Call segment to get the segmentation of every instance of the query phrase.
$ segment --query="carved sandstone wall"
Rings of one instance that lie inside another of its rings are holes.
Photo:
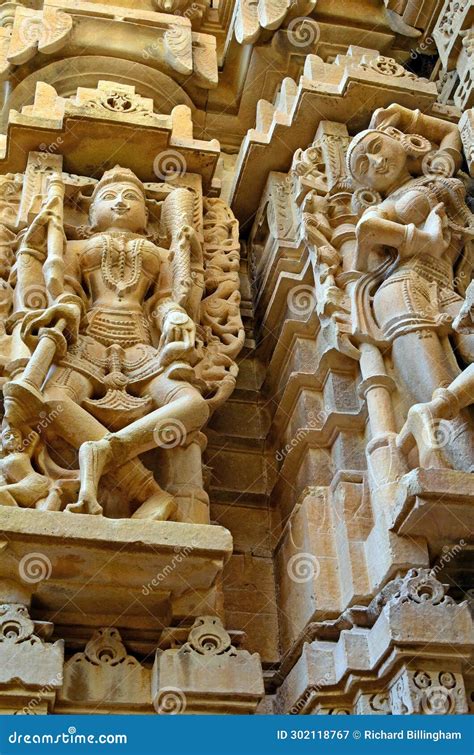
[[[0,349],[2,412],[0,475],[0,713],[292,713],[466,713],[472,706],[472,562],[474,438],[473,311],[474,221],[470,193],[474,151],[472,9],[471,2],[382,0],[336,3],[325,0],[120,1],[32,0],[0,3],[2,131],[0,135]]]

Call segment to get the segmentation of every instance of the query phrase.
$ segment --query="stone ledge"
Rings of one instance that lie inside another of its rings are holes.
[[[21,603],[28,594],[32,599],[32,610],[41,605],[41,614],[52,618],[56,624],[71,623],[73,613],[86,636],[88,627],[117,625],[125,630],[131,628],[147,637],[187,615],[192,615],[196,603],[212,609],[215,598],[215,583],[232,551],[232,537],[228,530],[221,526],[180,523],[106,519],[102,517],[61,512],[45,512],[0,506],[0,564],[0,587],[11,590],[17,588]]]
[[[399,534],[425,537],[429,542],[430,548],[437,552],[442,546],[462,539],[471,540],[474,529],[474,478],[472,474],[446,469],[424,469],[418,468],[401,477],[391,514],[390,528]]]

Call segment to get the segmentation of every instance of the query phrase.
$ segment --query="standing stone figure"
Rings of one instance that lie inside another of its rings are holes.
[[[352,140],[348,153],[348,168],[354,182],[373,191],[376,201],[363,214],[357,225],[357,249],[355,267],[366,274],[356,306],[373,313],[373,324],[381,339],[391,344],[393,366],[397,381],[413,403],[430,401],[434,391],[448,386],[461,372],[456,356],[467,365],[474,359],[474,339],[472,334],[453,331],[453,322],[462,307],[463,299],[455,289],[453,269],[457,262],[458,281],[468,283],[472,268],[472,246],[474,234],[474,220],[465,203],[465,188],[462,180],[452,177],[461,163],[459,131],[451,124],[395,105],[374,114],[370,129],[360,133]],[[468,469],[472,463],[473,443],[472,423],[467,411],[453,418],[450,439],[441,455],[435,425],[425,426],[425,440],[420,449],[420,466],[437,466],[448,453],[455,468]]]

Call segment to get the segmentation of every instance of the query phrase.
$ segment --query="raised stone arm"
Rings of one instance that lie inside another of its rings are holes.
[[[367,271],[370,252],[374,251],[383,252],[384,248],[388,246],[396,249],[401,261],[428,252],[437,259],[442,257],[450,243],[451,235],[447,225],[447,219],[443,203],[439,203],[431,209],[426,199],[419,192],[412,203],[411,214],[418,222],[408,222],[403,211],[406,201],[393,204],[387,203],[386,210],[382,204],[379,210],[367,210],[357,225],[357,248],[355,260],[355,268],[362,271]]]
[[[452,163],[452,175],[459,169],[462,163],[462,146],[459,131],[457,125],[423,113],[419,110],[412,110],[396,103],[394,103],[386,108],[380,108],[375,111],[371,119],[370,128],[385,129],[395,128],[406,135],[406,144],[416,148],[421,142],[412,137],[419,135],[438,145],[437,156],[440,160],[444,154]]]

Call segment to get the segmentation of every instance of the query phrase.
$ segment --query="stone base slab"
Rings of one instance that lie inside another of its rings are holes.
[[[84,637],[90,637],[90,627],[114,626],[133,631],[136,641],[146,638],[155,643],[161,629],[178,621],[184,616],[194,616],[197,609],[211,608],[215,600],[215,583],[232,551],[232,538],[228,530],[220,526],[124,519],[114,520],[101,517],[63,512],[47,512],[0,506],[0,599],[22,602],[31,597],[31,615],[40,610],[42,619],[53,621],[56,627],[74,624],[76,637],[78,628],[82,628]]]

